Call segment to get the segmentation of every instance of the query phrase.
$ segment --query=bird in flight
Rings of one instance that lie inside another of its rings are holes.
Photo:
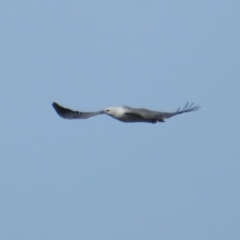
[[[194,107],[194,103],[190,104],[187,103],[184,108],[180,109],[179,107],[176,112],[164,112],[154,111],[142,108],[133,108],[124,106],[120,107],[110,107],[100,111],[92,112],[85,112],[75,111],[61,106],[55,102],[54,101],[52,105],[60,117],[67,119],[85,119],[99,115],[104,114],[105,114],[113,118],[123,122],[143,122],[150,123],[165,122],[165,119],[184,113],[198,110],[201,107],[197,105],[195,106]]]

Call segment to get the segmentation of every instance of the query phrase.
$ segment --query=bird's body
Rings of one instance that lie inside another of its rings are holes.
[[[177,111],[173,112],[161,112],[140,108],[133,108],[124,106],[122,107],[110,107],[100,111],[94,112],[84,112],[74,111],[70,109],[66,108],[65,108],[54,102],[53,104],[52,104],[57,113],[63,118],[68,119],[85,119],[102,114],[105,114],[112,117],[113,118],[123,122],[144,122],[151,123],[164,122],[164,119],[169,118],[176,115],[187,112],[195,111],[199,109],[201,107],[199,106],[193,106],[193,103],[189,105],[188,102],[182,110],[178,109]]]
[[[106,111],[109,110],[108,115],[120,121],[128,123],[131,122],[144,122],[155,123],[158,121],[164,121],[159,118],[159,120],[155,119],[153,115],[152,117],[151,114],[157,113],[155,112],[150,110],[144,109],[132,108],[124,106],[125,107],[112,107],[107,109]]]

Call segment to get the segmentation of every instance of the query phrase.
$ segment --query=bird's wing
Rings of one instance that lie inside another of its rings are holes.
[[[146,109],[135,108],[125,107],[126,111],[126,114],[135,114],[147,119],[155,121],[164,122],[164,119],[172,117],[176,115],[184,113],[198,110],[201,107],[197,105],[195,106],[194,107],[194,103],[190,104],[187,103],[183,109],[178,108],[178,110],[174,112],[162,112],[154,111]]]
[[[54,102],[53,103],[52,105],[60,117],[67,119],[85,119],[98,115],[102,114],[102,111],[92,112],[84,112],[74,111],[70,109],[66,108],[65,108]]]

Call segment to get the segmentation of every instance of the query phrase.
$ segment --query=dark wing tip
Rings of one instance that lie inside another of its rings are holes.
[[[64,108],[60,106],[60,105],[55,102],[53,102],[52,105],[54,109],[55,109],[58,114],[62,113],[62,109],[64,109]]]
[[[55,110],[61,106],[59,105],[55,102],[53,102],[52,105]]]
[[[69,116],[68,115],[73,112],[71,109],[68,109],[61,106],[55,102],[53,102],[52,105],[53,107],[60,117],[65,118],[67,118],[68,120]]]

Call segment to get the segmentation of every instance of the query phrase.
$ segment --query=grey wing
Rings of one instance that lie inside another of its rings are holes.
[[[183,109],[178,108],[176,112],[170,113],[165,113],[165,118],[169,118],[176,115],[188,112],[196,111],[200,109],[201,107],[199,105],[195,105],[194,107],[194,103],[188,104],[190,103],[186,103],[186,104]]]
[[[174,112],[162,112],[154,111],[146,109],[142,109],[126,107],[126,113],[129,114],[135,114],[139,115],[145,119],[146,119],[157,122],[157,121],[162,122],[164,122],[164,119],[166,119],[174,116],[180,114],[184,113],[198,110],[201,107],[197,105],[195,106],[194,107],[194,103],[190,104],[187,103],[183,109],[178,108],[178,110]]]
[[[54,102],[53,103],[52,105],[60,117],[67,119],[86,119],[97,115],[102,114],[102,111],[94,112],[84,112],[74,111],[70,109],[66,108],[65,108]]]

